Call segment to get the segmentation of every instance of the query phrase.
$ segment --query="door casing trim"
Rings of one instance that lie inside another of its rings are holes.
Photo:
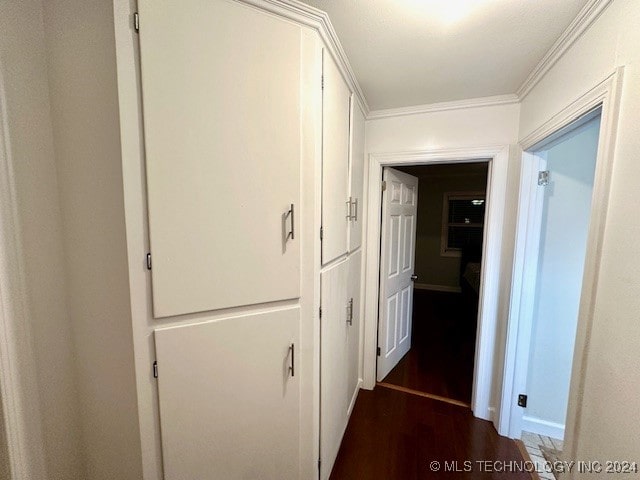
[[[507,184],[507,172],[510,149],[508,145],[491,146],[429,150],[369,155],[368,167],[367,214],[366,222],[364,343],[363,352],[363,388],[374,389],[376,382],[376,359],[378,311],[380,254],[380,221],[382,169],[386,166],[404,166],[428,164],[465,163],[484,161],[489,162],[487,193],[487,208],[483,247],[483,262],[475,362],[471,408],[476,417],[496,421],[495,408],[491,402],[499,311],[500,307],[500,278],[503,229]]]
[[[520,422],[514,412],[517,396],[527,375],[516,368],[520,358],[529,349],[521,344],[530,339],[519,337],[521,322],[526,320],[527,297],[526,292],[530,285],[526,278],[527,251],[535,233],[534,217],[541,205],[529,187],[533,180],[532,175],[537,175],[536,163],[540,160],[532,153],[533,149],[559,134],[577,120],[597,108],[601,107],[601,121],[592,199],[592,209],[590,221],[571,377],[568,411],[565,426],[564,452],[567,458],[576,458],[578,447],[588,352],[593,321],[610,188],[624,67],[619,67],[588,91],[569,103],[519,142],[522,152],[522,165],[519,192],[511,293],[505,351],[504,369],[502,382],[501,403],[506,407],[500,409],[498,433],[515,438],[520,436]]]

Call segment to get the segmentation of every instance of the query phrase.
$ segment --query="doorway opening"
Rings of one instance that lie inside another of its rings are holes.
[[[423,165],[461,164],[483,162],[488,164],[488,178],[486,192],[481,277],[479,297],[471,404],[471,411],[475,417],[493,422],[496,427],[498,418],[494,402],[493,389],[495,379],[495,364],[499,356],[497,338],[501,291],[507,287],[501,269],[503,262],[502,238],[507,185],[507,177],[510,149],[506,144],[486,147],[468,147],[422,151],[375,154],[368,156],[367,219],[365,285],[363,364],[363,388],[371,390],[376,387],[377,376],[378,326],[380,296],[381,244],[381,221],[383,169]]]
[[[521,378],[519,388],[519,405],[512,413],[514,424],[512,436],[522,439],[532,459],[541,463],[557,460],[563,448],[573,362],[587,251],[601,122],[601,108],[597,108],[579,118],[558,132],[536,144],[527,151],[529,164],[524,167],[536,171],[535,187],[527,205],[529,224],[526,234],[527,249],[523,272],[525,296],[521,301],[520,320],[518,335],[520,339],[516,360],[516,370]]]
[[[381,248],[379,302],[377,377],[379,386],[405,391],[467,407],[471,406],[478,321],[478,309],[481,287],[481,277],[489,159],[475,162],[385,167],[383,171],[384,187],[381,211]]]

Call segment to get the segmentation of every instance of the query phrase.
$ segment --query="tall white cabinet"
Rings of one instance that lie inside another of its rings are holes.
[[[363,186],[365,119],[335,62],[323,55],[322,191],[322,247],[320,345],[320,480],[329,479],[360,385],[361,292],[362,260],[362,196]]]

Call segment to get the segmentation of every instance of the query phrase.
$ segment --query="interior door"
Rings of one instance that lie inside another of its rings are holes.
[[[155,341],[158,365],[158,382],[163,458],[165,480],[208,479],[293,479],[299,477],[299,418],[300,384],[297,369],[297,347],[299,343],[299,307],[247,315],[202,323],[155,330]]]
[[[298,231],[300,203],[301,53],[301,30],[299,26],[237,2],[226,0],[191,0],[187,2],[160,0],[139,0],[140,39],[149,222],[151,251],[154,316],[161,317],[300,297],[300,251]]]
[[[321,325],[321,402],[320,407],[321,423],[320,430],[321,480],[328,478],[337,455],[347,423],[347,413],[349,401],[347,336],[350,328],[348,321],[349,304],[348,289],[349,262],[342,261],[321,274],[321,306],[322,310]]]
[[[347,253],[348,221],[350,205],[348,201],[349,181],[350,119],[351,92],[337,65],[328,52],[323,51],[323,102],[322,169],[322,223],[323,235],[321,255],[323,265]]]
[[[377,380],[381,381],[410,349],[411,339],[413,296],[413,281],[416,235],[417,204],[418,196],[418,178],[391,168],[384,168],[383,178],[386,186],[382,198],[382,237],[380,279],[378,344],[380,351],[377,361]]]

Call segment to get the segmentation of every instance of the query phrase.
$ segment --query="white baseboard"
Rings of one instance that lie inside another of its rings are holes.
[[[564,440],[565,425],[540,419],[539,418],[531,417],[525,415],[522,419],[522,430],[541,435],[547,436],[556,439]]]
[[[461,293],[461,287],[450,286],[444,285],[424,284],[418,283],[414,283],[414,289],[421,290],[427,290],[444,292],[457,293]]]
[[[350,417],[351,414],[355,405],[358,395],[359,391],[362,387],[362,379],[359,379],[358,383],[354,392],[348,408],[348,416]]]

